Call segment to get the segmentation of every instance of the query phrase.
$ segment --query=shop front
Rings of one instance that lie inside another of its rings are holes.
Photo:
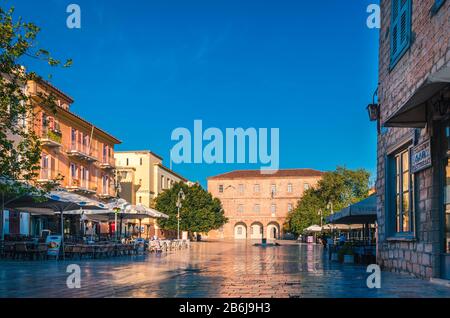
[[[385,264],[392,269],[403,271],[400,264],[405,264],[406,270],[422,277],[450,279],[450,83],[446,82],[431,82],[421,86],[405,105],[384,123],[390,129],[410,129],[410,137],[399,140],[391,138],[392,143],[396,145],[393,150],[386,150],[385,194],[384,211],[385,215],[384,242],[380,249],[385,251]],[[405,255],[401,258],[395,259],[395,255]]]
[[[443,235],[442,240],[442,257],[441,264],[443,271],[443,278],[450,280],[450,118],[447,116],[441,128],[441,134],[444,140],[443,145],[442,152],[442,176],[443,174],[442,183],[443,187],[442,196],[442,213],[444,216],[444,220],[442,228]]]

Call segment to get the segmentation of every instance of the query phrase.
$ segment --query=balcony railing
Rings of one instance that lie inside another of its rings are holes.
[[[96,193],[97,188],[94,185],[94,183],[88,180],[79,179],[72,178],[74,179],[69,180],[68,184],[67,189],[72,191],[86,193]]]
[[[113,158],[103,158],[99,165],[100,165],[100,168],[105,169],[114,169],[115,167],[115,162]]]
[[[90,151],[88,147],[84,145],[80,144],[76,144],[72,143],[68,152],[67,153],[69,156],[74,157],[80,160],[88,161],[89,162],[93,162],[98,161],[98,160],[95,155],[95,151]]]
[[[44,129],[41,135],[40,141],[43,146],[54,147],[61,147],[62,143],[62,133],[58,130],[47,128],[49,129]]]
[[[47,168],[43,168],[45,169],[41,169],[39,177],[37,181],[39,183],[47,183],[56,181],[57,178],[59,174],[57,171]]]
[[[111,183],[108,185],[104,185],[106,184],[101,185],[101,187],[98,196],[99,197],[104,199],[113,198],[115,197],[115,188],[113,184]]]

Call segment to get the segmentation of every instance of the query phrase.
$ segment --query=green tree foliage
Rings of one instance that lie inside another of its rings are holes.
[[[218,229],[227,222],[219,199],[213,198],[211,194],[206,191],[199,185],[188,186],[183,183],[177,183],[172,188],[165,191],[158,196],[155,201],[155,208],[160,211],[169,215],[169,219],[163,219],[159,221],[159,225],[166,230],[177,230],[177,208],[176,204],[181,187],[185,194],[185,198],[182,202],[182,207],[180,211],[180,230],[192,232],[207,232],[211,230]]]
[[[0,177],[9,182],[0,182],[0,193],[22,192],[20,185],[25,183],[18,183],[14,180],[29,182],[38,175],[41,152],[41,146],[33,128],[34,118],[34,100],[26,94],[25,89],[27,82],[31,80],[40,81],[40,77],[32,72],[26,72],[22,63],[27,57],[42,61],[52,67],[62,65],[60,61],[53,58],[47,50],[37,48],[36,39],[40,29],[32,23],[25,22],[20,18],[14,18],[14,8],[7,10],[0,8]],[[40,104],[49,107],[56,112],[56,105],[54,96],[47,94],[39,94]],[[69,60],[63,64],[65,68],[71,65],[73,61]],[[28,185],[24,191],[29,190]]]
[[[306,191],[298,203],[297,207],[289,214],[285,229],[296,234],[301,234],[306,228],[312,225],[319,224],[321,216],[319,211],[322,211],[323,218],[330,215],[332,209],[336,212],[350,205],[358,202],[368,197],[369,191],[369,183],[370,173],[364,169],[354,170],[350,170],[343,167],[339,167],[334,171],[325,173],[322,179],[319,181],[317,186]]]

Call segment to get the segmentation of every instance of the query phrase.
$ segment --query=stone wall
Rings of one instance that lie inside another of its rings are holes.
[[[390,238],[386,227],[385,194],[385,155],[409,142],[414,143],[420,143],[435,134],[433,124],[430,120],[426,129],[419,130],[402,128],[390,128],[379,135],[378,142],[377,190],[378,196],[378,260],[384,269],[397,272],[406,272],[422,278],[438,277],[440,273],[440,254],[441,227],[443,223],[439,198],[440,190],[439,186],[440,176],[437,168],[431,168],[416,174],[416,195],[415,222],[416,226],[414,239],[404,240]],[[448,64],[450,60],[449,40],[450,34],[450,0],[446,2],[434,16],[430,10],[434,4],[434,0],[413,0],[412,24],[413,40],[410,48],[394,68],[390,70],[390,29],[391,1],[381,1],[382,26],[380,32],[379,89],[379,99],[382,124],[404,104],[424,82],[426,78]],[[437,145],[432,145],[434,162],[433,167],[439,167],[438,149]]]

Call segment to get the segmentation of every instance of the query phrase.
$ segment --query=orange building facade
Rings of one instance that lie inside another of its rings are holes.
[[[263,174],[258,170],[235,171],[208,178],[208,191],[222,202],[223,209],[228,221],[221,229],[208,233],[208,238],[217,239],[258,240],[263,238],[272,239],[278,239],[283,237],[283,227],[287,219],[288,213],[294,209],[305,191],[311,187],[315,187],[323,175],[320,171],[309,169],[291,169],[287,170],[280,170],[271,175]]]
[[[27,86],[27,93],[34,102],[34,129],[40,139],[42,147],[41,169],[36,182],[41,183],[57,182],[59,186],[86,196],[94,196],[99,199],[109,199],[115,197],[114,176],[115,161],[114,156],[114,146],[120,143],[119,140],[70,111],[70,105],[74,102],[71,98],[50,84],[43,81],[39,82],[30,81]],[[39,99],[41,94],[51,94],[55,96],[58,107],[55,112],[42,104]]]

